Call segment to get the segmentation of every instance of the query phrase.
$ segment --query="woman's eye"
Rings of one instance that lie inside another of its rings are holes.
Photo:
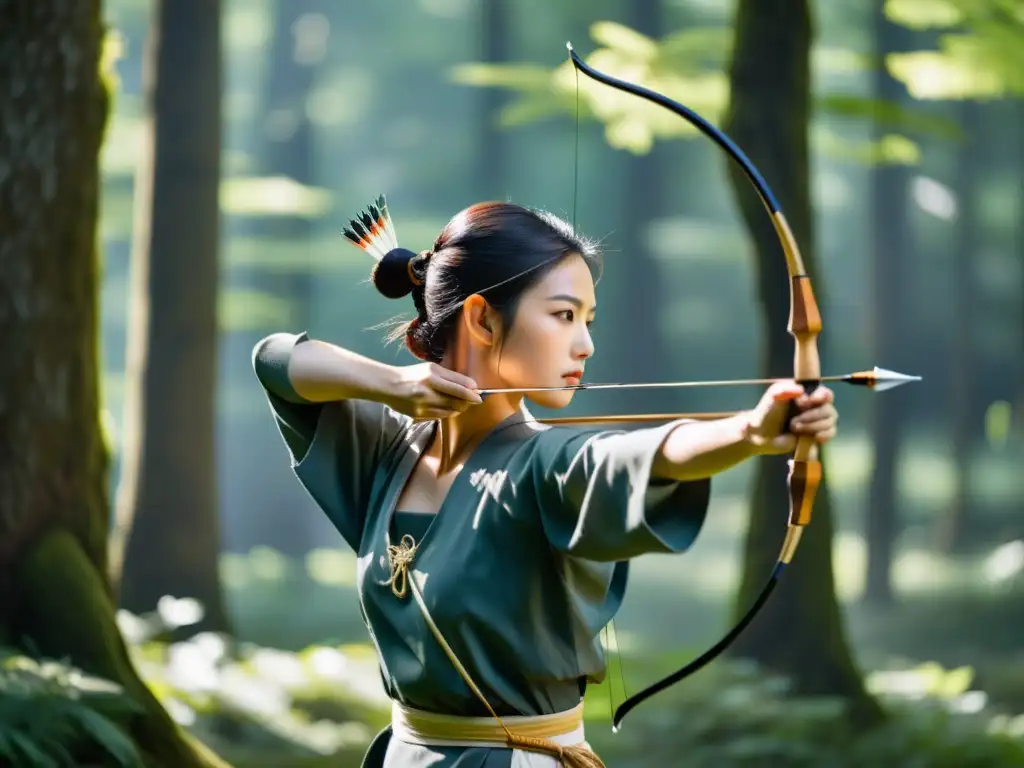
[[[565,318],[567,322],[572,322],[574,318],[573,310],[564,310],[558,314]]]

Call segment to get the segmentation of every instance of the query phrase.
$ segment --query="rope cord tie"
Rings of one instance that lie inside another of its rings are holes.
[[[390,545],[387,550],[389,566],[391,575],[386,584],[391,586],[393,594],[401,600],[406,596],[408,588],[408,572],[415,559],[417,548],[415,540],[411,535],[405,534],[398,545]]]

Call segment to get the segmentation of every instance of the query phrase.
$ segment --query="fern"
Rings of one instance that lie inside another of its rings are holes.
[[[5,649],[0,649],[0,762],[32,768],[59,768],[80,764],[82,755],[102,755],[104,763],[129,768],[142,767],[142,760],[133,743],[116,721],[139,710],[115,684],[90,676],[68,664],[54,661],[38,661]]]

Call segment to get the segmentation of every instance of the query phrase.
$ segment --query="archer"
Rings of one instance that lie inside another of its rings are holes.
[[[582,703],[587,683],[603,680],[606,665],[599,634],[621,605],[629,559],[649,552],[686,552],[700,531],[708,509],[711,477],[755,455],[792,452],[800,438],[822,444],[835,437],[837,417],[831,390],[821,385],[809,392],[792,380],[773,383],[752,409],[711,421],[677,419],[657,427],[623,430],[543,425],[532,417],[523,400],[558,409],[569,404],[595,350],[591,332],[601,260],[596,247],[555,216],[506,203],[476,204],[453,217],[430,249],[416,254],[399,246],[386,204],[382,197],[345,231],[350,240],[374,258],[373,283],[384,296],[399,300],[411,294],[417,317],[394,333],[422,363],[406,366],[386,365],[305,335],[275,334],[256,345],[253,361],[292,457],[295,474],[358,555],[358,589],[363,616],[374,640],[386,690],[393,701],[392,724],[372,743],[363,766],[477,763],[509,766],[532,755],[550,755],[529,765],[602,766],[583,736]],[[491,389],[530,389],[487,394]]]

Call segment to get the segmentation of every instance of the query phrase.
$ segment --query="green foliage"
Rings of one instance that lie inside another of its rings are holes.
[[[85,764],[102,760],[103,765],[142,766],[142,761],[131,740],[122,729],[121,721],[138,710],[115,684],[87,675],[64,663],[53,661],[38,661],[0,647],[0,758],[7,764],[36,768],[45,768]]]
[[[390,704],[382,692],[373,649],[363,646],[315,646],[298,653],[247,644],[234,648],[227,639],[211,634],[200,634],[185,642],[169,644],[149,642],[133,647],[134,660],[149,686],[173,718],[203,742],[236,763],[249,764],[257,754],[279,767],[315,757],[331,758],[344,765],[367,749],[372,736],[390,720]]]
[[[1013,421],[1013,408],[1010,402],[1000,400],[990,404],[985,413],[985,436],[990,445],[994,447],[1004,447],[1008,444],[1011,433]]]
[[[1021,723],[989,712],[967,713],[976,693],[968,690],[971,675],[963,670],[944,671],[934,665],[899,672],[899,676],[870,681],[875,691],[885,699],[890,714],[883,725],[867,731],[851,720],[842,700],[793,696],[786,680],[762,673],[744,662],[720,663],[664,694],[662,700],[633,713],[616,736],[608,736],[600,726],[588,729],[588,739],[610,765],[627,764],[634,768],[680,764],[680,755],[691,768],[771,765],[780,768],[857,768],[868,765],[895,765],[925,768],[964,768],[1020,765],[1024,757],[1024,744],[1020,732]],[[901,683],[908,693],[901,695],[895,682]]]
[[[507,106],[500,117],[502,126],[514,127],[557,116],[576,115],[603,123],[609,146],[645,155],[657,140],[697,137],[699,130],[661,107],[578,76],[568,61],[551,70],[534,64],[514,65],[464,64],[453,69],[453,79],[460,84],[507,89],[519,97]],[[688,106],[713,124],[719,122],[730,97],[725,69],[731,51],[732,31],[728,26],[692,28],[674,32],[657,41],[616,22],[596,22],[590,34],[601,47],[585,57],[588,64],[615,77],[642,85]],[[955,139],[960,134],[954,122],[903,107],[893,102],[847,93],[827,93],[816,97],[816,110],[824,117],[869,120],[894,131],[877,142],[864,141],[853,144],[827,129],[815,132],[818,149],[832,158],[864,164],[917,164],[921,155],[916,143],[904,133]],[[864,58],[851,51],[823,49],[817,59],[830,71],[862,72],[867,65]]]
[[[719,662],[632,713],[619,734],[611,734],[609,691],[617,704],[624,698],[618,657],[611,657],[607,683],[587,689],[587,736],[610,765],[632,768],[683,764],[726,768],[765,764],[785,768],[858,768],[865,765],[909,765],[933,768],[1019,765],[1024,753],[1024,721],[997,710],[1020,711],[1021,672],[1005,665],[996,671],[990,663],[999,652],[1011,657],[1016,646],[1014,606],[1020,605],[1019,592],[1007,588],[1002,602],[987,604],[975,595],[960,602],[922,601],[937,614],[921,615],[908,603],[879,623],[886,659],[894,652],[919,655],[920,642],[900,644],[899,638],[915,631],[935,640],[929,654],[953,646],[979,661],[979,672],[961,666],[945,669],[937,663],[892,665],[867,675],[867,686],[887,707],[890,716],[882,727],[867,732],[851,722],[841,700],[793,696],[787,682],[735,661]],[[163,601],[152,616],[119,617],[140,673],[175,719],[239,768],[358,764],[370,738],[387,722],[389,709],[381,688],[375,654],[355,611],[336,608],[354,603],[355,555],[347,550],[314,550],[302,561],[261,546],[244,555],[223,555],[222,570],[240,640],[204,634],[174,645],[157,642],[167,621],[178,622],[195,608],[184,601]],[[652,654],[652,628],[664,618],[642,627],[625,623],[643,641],[616,639],[616,646],[626,648],[623,666],[628,693],[691,658],[696,649]],[[998,616],[1004,639],[981,648],[964,646],[970,628],[991,623]]]
[[[455,67],[454,81],[468,85],[503,88],[515,92],[520,98],[507,107],[502,116],[502,125],[515,126],[562,114],[575,115],[578,105],[580,117],[594,119],[604,124],[607,141],[611,146],[638,154],[648,153],[655,140],[696,136],[698,130],[662,108],[584,78],[578,78],[570,60],[551,70],[533,65],[499,65],[471,64]],[[688,30],[669,36],[658,42],[623,25],[611,22],[598,22],[591,26],[591,37],[602,46],[584,59],[596,68],[630,82],[642,82],[647,87],[683,102],[712,121],[719,116],[727,103],[728,87],[722,67],[730,36],[725,28]]]
[[[946,30],[939,36],[937,49],[894,54],[887,56],[887,64],[894,77],[905,83],[911,95],[918,99],[984,99],[1024,95],[1024,5],[1017,0],[886,0],[886,14],[894,22],[916,30]]]
[[[865,765],[911,765],[923,768],[1008,768],[1024,761],[1024,718],[1013,718],[987,709],[982,692],[972,690],[973,673],[964,667],[947,671],[932,663],[869,675],[868,685],[886,704],[890,715],[882,726],[866,731],[850,720],[844,702],[828,697],[794,697],[787,681],[740,662],[726,661],[717,664],[632,713],[619,734],[610,733],[607,685],[591,687],[587,699],[587,737],[609,765],[639,768],[680,764],[679,755],[686,755],[686,766],[731,768],[769,764],[781,768],[860,768]],[[295,653],[247,644],[234,654],[223,638],[201,634],[187,642],[166,645],[150,642],[133,648],[136,663],[169,712],[198,737],[239,766],[273,765],[356,764],[372,737],[388,720],[389,708],[381,690],[374,651],[367,645],[315,645]],[[629,659],[630,677],[654,675],[651,659]]]

